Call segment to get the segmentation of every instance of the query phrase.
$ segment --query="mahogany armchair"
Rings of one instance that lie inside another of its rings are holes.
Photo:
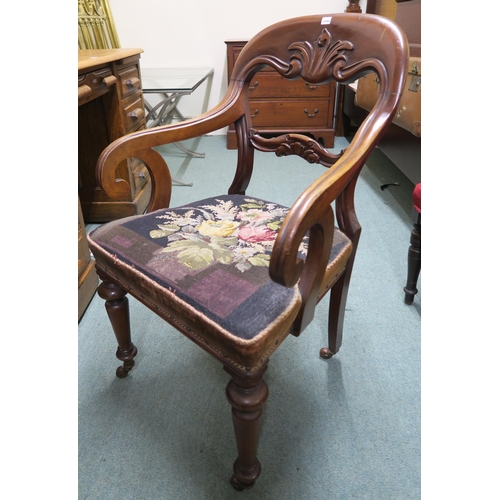
[[[280,22],[260,32],[245,46],[237,60],[226,95],[216,107],[201,116],[180,123],[139,131],[118,139],[104,150],[97,163],[97,177],[106,194],[117,199],[129,190],[125,181],[114,176],[118,165],[129,156],[142,159],[152,178],[152,194],[146,214],[110,222],[89,234],[89,242],[101,281],[98,291],[105,304],[118,344],[116,356],[124,364],[117,369],[117,377],[127,377],[138,351],[131,340],[127,294],[129,293],[222,363],[231,378],[225,390],[232,412],[238,454],[230,482],[238,491],[252,486],[262,469],[256,456],[262,410],[269,391],[263,376],[272,354],[290,334],[299,336],[312,320],[316,304],[330,291],[328,345],[319,352],[326,359],[337,353],[341,345],[345,304],[361,228],[357,219],[354,204],[355,183],[365,162],[392,119],[403,90],[407,66],[408,50],[405,34],[390,20],[372,15],[332,14],[301,17]],[[377,102],[348,147],[335,156],[314,140],[298,133],[266,138],[253,129],[247,96],[250,78],[267,65],[275,69],[285,79],[301,78],[315,86],[335,79],[340,84],[351,82],[370,71],[379,74],[381,93]],[[233,181],[226,194],[170,209],[171,176],[164,159],[153,147],[197,137],[235,123],[239,153]],[[325,172],[302,193],[290,208],[246,194],[251,178],[255,150],[273,152],[280,157],[295,154],[326,167]]]

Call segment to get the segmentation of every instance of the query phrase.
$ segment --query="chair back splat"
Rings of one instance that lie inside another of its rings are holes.
[[[117,167],[129,156],[144,161],[152,180],[152,194],[146,214],[110,222],[93,231],[88,238],[101,280],[99,295],[106,300],[106,307],[118,343],[117,358],[123,362],[116,374],[124,378],[133,367],[137,350],[131,339],[127,296],[128,292],[222,363],[231,378],[225,391],[232,408],[238,454],[230,483],[239,490],[252,486],[261,472],[256,454],[262,411],[269,390],[263,378],[270,357],[290,333],[298,336],[312,320],[316,304],[330,291],[328,346],[320,350],[321,357],[328,359],[340,349],[348,287],[361,229],[354,208],[355,186],[360,170],[393,118],[405,83],[408,54],[407,39],[394,22],[369,14],[330,14],[293,18],[268,27],[247,43],[238,58],[224,99],[209,112],[183,122],[139,131],[118,139],[104,150],[97,163],[97,178],[106,195],[118,199],[129,191],[126,181],[117,177]],[[308,136],[292,133],[266,138],[253,127],[248,102],[249,84],[253,75],[268,66],[287,79],[302,79],[315,86],[335,80],[339,84],[349,83],[369,72],[376,72],[380,81],[380,94],[377,102],[346,149],[336,156]],[[234,179],[223,195],[169,208],[172,180],[165,159],[152,148],[208,134],[234,123],[238,148]],[[299,155],[308,162],[326,166],[325,172],[302,192],[291,208],[245,194],[251,180],[255,150],[274,153],[279,156]]]

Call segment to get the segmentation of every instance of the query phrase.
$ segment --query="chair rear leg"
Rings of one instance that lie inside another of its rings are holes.
[[[101,271],[100,276],[103,280],[98,289],[98,293],[100,297],[106,300],[105,307],[118,343],[116,357],[123,362],[123,366],[118,367],[116,371],[117,377],[122,378],[126,377],[135,364],[134,359],[137,353],[137,349],[131,341],[130,319],[127,292],[118,285],[106,279]]]
[[[320,356],[324,359],[329,359],[339,351],[342,343],[344,320],[345,308],[347,299],[349,284],[348,274],[349,270],[347,269],[335,284],[330,291],[330,298],[328,324],[328,347],[325,347],[320,350]]]
[[[262,417],[262,408],[268,396],[268,386],[262,378],[263,374],[267,368],[267,364],[254,377],[244,377],[227,367],[223,367],[232,377],[227,386],[226,391],[227,398],[232,407],[232,417],[238,452],[238,457],[235,462],[233,468],[234,473],[230,481],[233,487],[238,491],[242,491],[253,486],[261,471],[261,466],[256,456]]]
[[[410,246],[408,250],[408,261],[407,282],[404,288],[405,296],[405,304],[412,305],[414,298],[418,291],[416,286],[421,268],[421,250],[420,217],[419,217],[412,230],[410,240]]]

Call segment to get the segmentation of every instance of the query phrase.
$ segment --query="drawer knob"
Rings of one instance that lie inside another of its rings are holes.
[[[128,114],[133,120],[139,120],[143,118],[144,116],[144,110],[141,108],[137,108]]]
[[[304,113],[307,114],[308,117],[314,117],[318,112],[318,108],[317,110],[316,108],[312,114],[308,112],[308,109],[304,109]]]
[[[138,78],[130,78],[125,81],[125,85],[129,88],[137,87],[140,81]]]
[[[306,86],[307,86],[312,90],[318,89],[316,88],[319,86],[315,85],[311,85],[310,83],[306,82]]]
[[[106,87],[108,87],[116,83],[117,79],[114,75],[111,75],[103,78],[103,83],[104,83]]]
[[[254,90],[259,84],[259,82],[257,81],[254,82],[256,83],[252,86],[250,86],[248,87],[250,91]]]
[[[250,116],[253,118],[259,113],[259,110],[257,109],[253,112],[255,113]]]
[[[78,87],[78,97],[79,99],[84,97],[92,93],[92,89],[90,86],[86,85],[82,85]]]

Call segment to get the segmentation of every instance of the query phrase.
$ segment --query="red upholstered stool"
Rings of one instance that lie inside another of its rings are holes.
[[[421,183],[418,183],[415,187],[413,193],[413,219],[414,225],[410,239],[410,246],[408,252],[408,263],[407,282],[404,288],[406,304],[412,304],[415,296],[418,291],[416,286],[421,267]]]

